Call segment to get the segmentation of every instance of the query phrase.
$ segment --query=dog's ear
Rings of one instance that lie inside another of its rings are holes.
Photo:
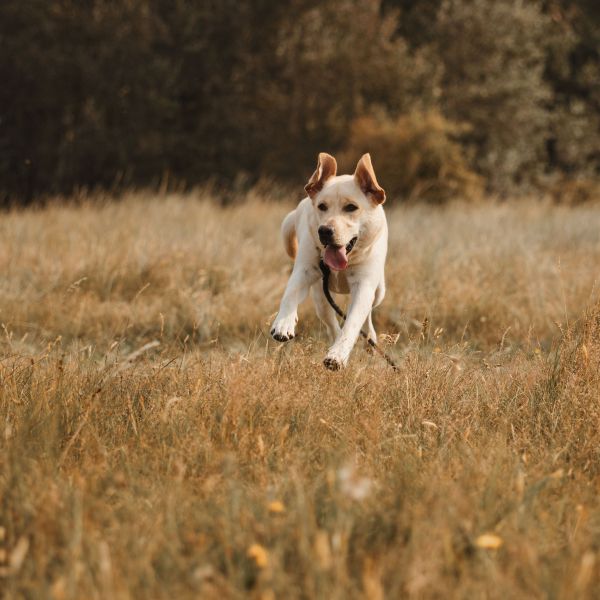
[[[382,204],[385,202],[386,196],[384,189],[378,184],[369,153],[367,153],[362,156],[357,165],[354,175],[354,177],[358,185],[365,195],[369,196],[376,204]]]
[[[334,157],[326,153],[319,153],[317,168],[309,180],[305,187],[305,192],[313,199],[322,188],[327,180],[336,175],[337,171],[337,163]]]

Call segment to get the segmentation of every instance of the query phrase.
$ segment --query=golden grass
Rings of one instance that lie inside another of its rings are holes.
[[[600,207],[562,208],[534,202],[389,209],[391,231],[387,296],[376,317],[379,331],[399,340],[387,348],[401,361],[399,374],[357,345],[347,370],[331,374],[320,366],[327,346],[312,309],[302,310],[298,339],[282,347],[265,336],[290,270],[277,231],[287,206],[256,200],[223,210],[199,193],[186,197],[148,198],[138,193],[121,201],[0,214],[0,415],[0,589],[7,598],[413,598],[594,597],[600,587],[600,313],[595,286],[600,260]]]

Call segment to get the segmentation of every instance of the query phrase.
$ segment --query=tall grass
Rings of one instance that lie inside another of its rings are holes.
[[[599,460],[600,316],[595,289],[600,253],[600,210],[596,207],[568,209],[536,203],[390,209],[391,243],[387,266],[388,294],[376,318],[384,345],[401,360],[398,374],[357,345],[347,370],[330,374],[320,365],[326,349],[323,332],[309,309],[302,312],[298,340],[282,347],[266,336],[289,270],[277,230],[287,207],[258,200],[224,209],[198,196],[151,198],[140,195],[109,202],[0,215],[0,311],[3,333],[0,360],[0,588],[6,598],[227,598],[594,597],[599,586],[598,551],[600,544]]]

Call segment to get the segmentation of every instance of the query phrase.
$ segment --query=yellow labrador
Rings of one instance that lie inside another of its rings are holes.
[[[311,291],[317,314],[325,325],[332,342],[323,363],[328,369],[337,370],[346,365],[350,354],[364,324],[370,338],[376,341],[371,315],[372,308],[383,300],[385,292],[384,270],[388,239],[387,223],[382,205],[385,200],[385,191],[378,185],[369,154],[362,155],[354,174],[337,176],[337,162],[330,154],[320,153],[317,168],[305,187],[308,196],[291,212],[286,216],[282,224],[282,233],[287,253],[296,261],[282,299],[279,311],[270,332],[274,339],[283,342],[294,338],[298,306]],[[329,283],[331,291],[352,295],[347,318],[342,329],[338,323],[335,312],[328,303],[322,290],[319,265],[321,258],[331,271]]]

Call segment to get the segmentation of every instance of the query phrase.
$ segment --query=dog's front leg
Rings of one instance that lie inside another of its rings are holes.
[[[303,261],[297,260],[281,301],[280,308],[271,330],[271,334],[274,339],[281,342],[287,341],[291,339],[295,336],[295,328],[297,321],[297,310],[299,305],[306,297],[310,288],[317,279],[319,275],[318,268],[307,266],[302,264]]]
[[[361,328],[368,316],[372,308],[375,295],[376,286],[367,281],[360,281],[351,287],[352,296],[347,317],[340,334],[334,343],[330,348],[324,361],[324,366],[331,370],[338,370],[346,365],[351,351],[355,344],[360,333]]]

